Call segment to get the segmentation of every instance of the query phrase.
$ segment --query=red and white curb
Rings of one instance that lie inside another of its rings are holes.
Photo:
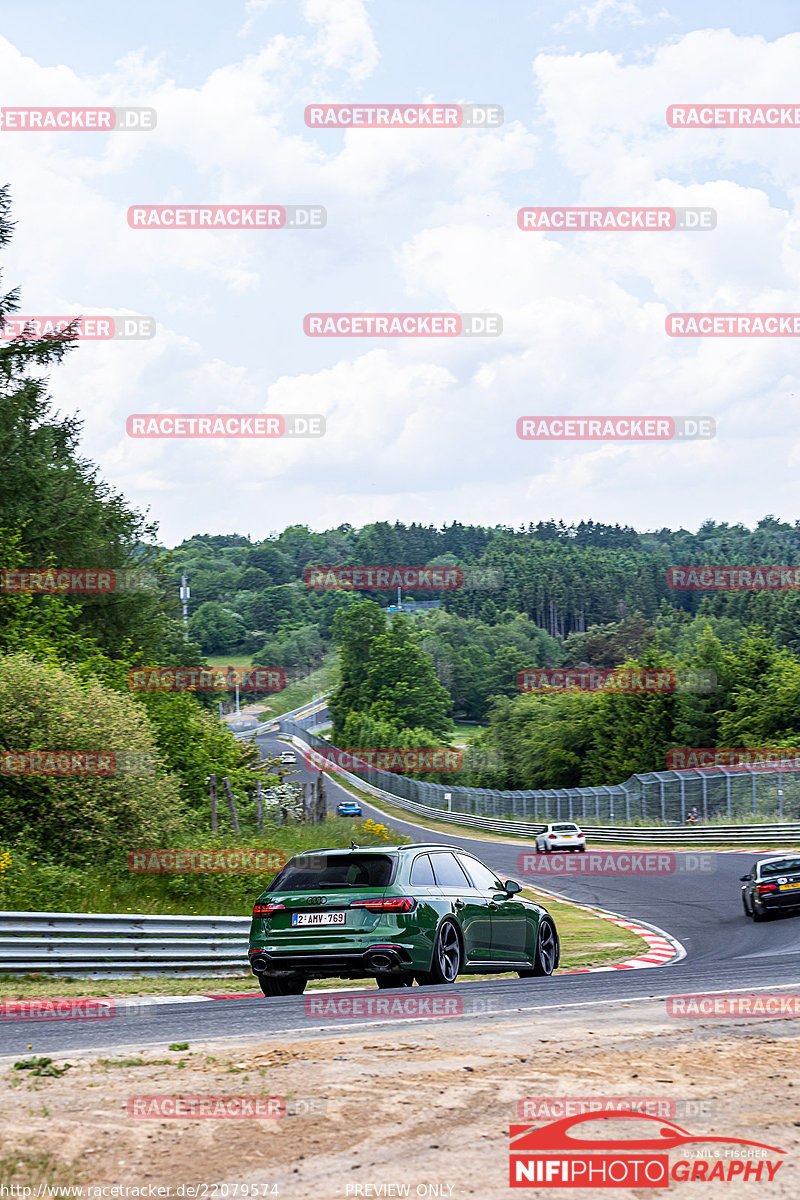
[[[564,975],[583,973],[595,973],[662,966],[676,963],[686,956],[685,947],[674,937],[658,927],[633,920],[607,910],[578,903],[568,898],[541,888],[528,886],[528,890],[535,892],[596,916],[624,928],[642,938],[647,943],[647,951],[619,963],[591,968],[584,968],[563,972]]]

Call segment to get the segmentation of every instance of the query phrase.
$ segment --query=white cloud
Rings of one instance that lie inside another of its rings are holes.
[[[563,20],[553,27],[558,31],[562,31],[573,25],[583,26],[592,34],[602,22],[627,22],[633,25],[642,25],[648,18],[643,15],[640,5],[631,0],[591,0],[566,14]],[[659,17],[668,16],[663,10]]]
[[[665,126],[666,105],[683,100],[793,99],[800,34],[769,41],[711,29],[693,33],[629,60],[607,52],[538,54],[533,67],[541,116],[532,129],[516,118],[495,133],[424,131],[313,132],[298,125],[298,114],[324,81],[350,98],[379,61],[364,3],[305,0],[303,34],[279,33],[239,61],[221,63],[194,87],[170,78],[163,61],[129,54],[99,79],[86,78],[67,67],[45,68],[0,41],[0,70],[9,104],[153,103],[160,115],[156,132],[90,141],[39,134],[3,140],[19,225],[6,271],[9,285],[22,281],[25,312],[144,312],[159,319],[158,337],[150,343],[84,344],[52,377],[58,404],[85,416],[85,449],[135,504],[152,507],[169,541],[199,529],[260,531],[298,520],[320,526],[385,518],[510,522],[552,514],[655,525],[697,522],[708,514],[741,521],[796,508],[795,464],[800,458],[794,415],[800,387],[794,342],[769,340],[680,341],[666,337],[663,320],[669,311],[799,311],[800,173],[791,152],[796,132],[670,130]],[[381,308],[500,312],[505,320],[503,337],[446,341],[280,342],[281,320],[328,308],[345,311]],[[143,233],[126,228],[128,202],[324,202],[330,215],[326,230],[315,234]],[[710,414],[720,421],[714,442],[677,445],[534,445],[515,438],[516,417],[536,413]],[[714,233],[544,235],[516,229],[518,206],[557,203],[714,206],[719,222]],[[134,441],[124,436],[124,417],[131,412],[323,412],[329,432],[319,441]],[[236,324],[256,311],[260,318],[245,339]],[[591,4],[597,21],[614,13]]]

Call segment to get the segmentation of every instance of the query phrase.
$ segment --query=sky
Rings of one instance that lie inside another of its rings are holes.
[[[673,338],[664,329],[668,313],[798,313],[800,129],[670,129],[665,113],[671,103],[800,103],[796,3],[695,2],[427,0],[175,0],[111,6],[104,0],[5,0],[0,13],[0,104],[9,108],[138,106],[156,109],[156,128],[144,131],[0,131],[0,181],[10,184],[17,232],[3,254],[3,290],[21,287],[23,315],[138,315],[153,318],[154,337],[82,342],[49,377],[56,409],[82,417],[82,452],[97,463],[104,478],[158,523],[166,546],[197,533],[241,533],[259,540],[293,523],[320,529],[379,520],[522,525],[551,518],[692,529],[707,519],[753,524],[767,513],[798,519],[800,373],[795,338]],[[526,415],[712,416],[715,437],[684,441],[520,440],[516,420]],[[308,128],[303,117],[307,104],[499,104],[504,123],[491,129]],[[519,208],[566,206],[712,207],[717,227],[706,231],[521,231]],[[135,438],[126,431],[130,414],[321,414],[327,431],[316,438]],[[133,229],[127,223],[131,205],[321,205],[327,222],[317,229]],[[308,337],[305,314],[332,313],[493,313],[502,316],[502,334],[493,337]]]

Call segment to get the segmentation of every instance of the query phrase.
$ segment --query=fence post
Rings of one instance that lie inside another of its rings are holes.
[[[216,775],[211,773],[208,780],[209,784],[211,805],[211,831],[213,835],[218,835],[218,805]]]
[[[782,821],[783,815],[783,800],[782,777],[782,771],[778,771],[778,795],[779,817]]]
[[[231,818],[234,830],[237,834],[240,833],[240,828],[234,799],[229,779],[228,777],[223,777],[223,784],[225,791]]]
[[[731,785],[730,774],[726,772],[727,801],[727,814],[730,819],[731,816]]]
[[[756,776],[755,772],[752,772],[752,811],[754,817],[757,813],[756,781]]]
[[[256,786],[256,810],[257,830],[260,834],[263,830],[263,809],[262,788],[262,784],[261,780],[258,780]]]

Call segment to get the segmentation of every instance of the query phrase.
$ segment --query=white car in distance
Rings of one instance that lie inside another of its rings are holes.
[[[586,839],[581,829],[575,823],[558,822],[549,824],[536,836],[536,850],[541,853],[549,853],[553,851],[569,851],[586,852]]]

